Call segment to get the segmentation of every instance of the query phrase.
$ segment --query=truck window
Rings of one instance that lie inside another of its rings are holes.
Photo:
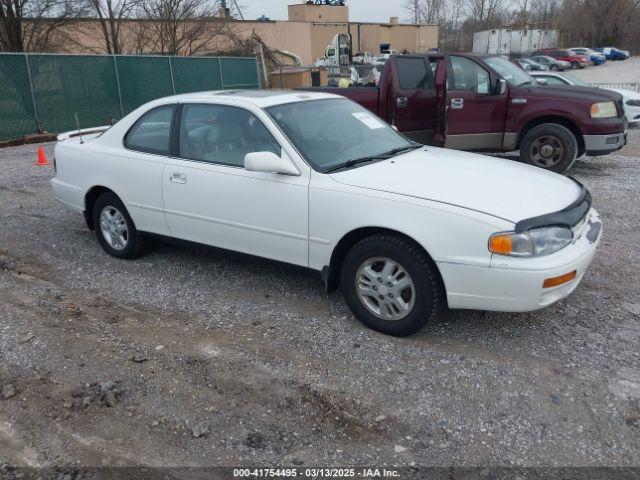
[[[454,85],[453,90],[471,91],[478,94],[490,94],[490,80],[489,73],[477,63],[465,57],[451,56],[451,61],[453,73]]]
[[[421,58],[409,58],[397,57],[396,62],[398,70],[399,81],[401,89],[406,90],[434,90],[434,85],[433,74],[426,64],[425,60]]]

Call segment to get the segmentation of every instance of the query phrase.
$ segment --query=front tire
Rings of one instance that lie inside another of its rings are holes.
[[[558,71],[558,69],[559,69],[557,65],[552,65],[548,68],[552,71]]]
[[[417,332],[440,312],[444,305],[444,288],[435,264],[421,248],[413,242],[400,236],[391,234],[379,234],[364,239],[351,248],[344,260],[341,271],[341,280],[343,292],[347,303],[354,314],[364,325],[376,331],[395,336],[407,336]]]
[[[116,195],[108,192],[99,196],[93,207],[93,222],[99,244],[108,254],[121,259],[132,259],[137,258],[145,252],[146,246],[145,239],[137,230],[124,205]]]
[[[577,140],[573,133],[567,128],[559,124],[546,123],[537,126],[528,131],[521,142],[520,147],[520,155],[522,160],[532,165],[558,173],[564,173],[571,167],[577,158],[579,149]]]

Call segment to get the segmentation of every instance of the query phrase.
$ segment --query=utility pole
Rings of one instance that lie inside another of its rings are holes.
[[[419,12],[420,6],[420,1],[418,0],[414,0],[414,22],[416,25],[419,24],[420,16]]]

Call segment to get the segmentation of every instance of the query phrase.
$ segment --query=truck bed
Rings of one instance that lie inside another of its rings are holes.
[[[379,101],[380,89],[377,87],[357,87],[349,88],[327,87],[312,87],[310,88],[303,88],[299,90],[330,93],[343,96],[361,105],[373,113],[377,115],[379,114]]]

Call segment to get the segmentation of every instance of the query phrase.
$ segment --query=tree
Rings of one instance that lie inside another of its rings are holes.
[[[440,32],[440,47],[447,51],[458,51],[462,45],[461,36],[461,23],[464,18],[464,3],[458,0],[445,0],[443,4],[439,30]]]
[[[438,22],[442,13],[444,6],[444,0],[407,0],[405,6],[405,10],[411,14],[413,20],[415,24],[422,23],[433,24]]]
[[[474,26],[478,30],[484,30],[498,26],[502,23],[503,7],[503,0],[467,0],[467,7],[469,16],[468,19]]]
[[[16,52],[31,51],[45,51],[50,48],[54,33],[73,18],[77,17],[81,11],[73,0],[0,0],[0,51]]]
[[[406,0],[404,7],[405,10],[410,14],[412,22],[416,24],[420,23],[420,0]]]
[[[139,21],[138,44],[143,50],[166,55],[195,55],[210,47],[213,40],[227,30],[227,19],[219,16],[220,10],[218,2],[209,0],[140,0],[140,13],[143,18]]]
[[[565,0],[562,9],[558,24],[562,31],[571,39],[572,43],[577,43],[598,46],[617,46],[637,51],[638,29],[637,25],[640,20],[640,0],[611,0],[604,2],[597,0]]]
[[[101,32],[104,39],[104,48],[107,54],[118,54],[123,53],[124,41],[121,28],[124,20],[133,14],[140,0],[86,0],[88,9],[96,16],[100,24]]]

